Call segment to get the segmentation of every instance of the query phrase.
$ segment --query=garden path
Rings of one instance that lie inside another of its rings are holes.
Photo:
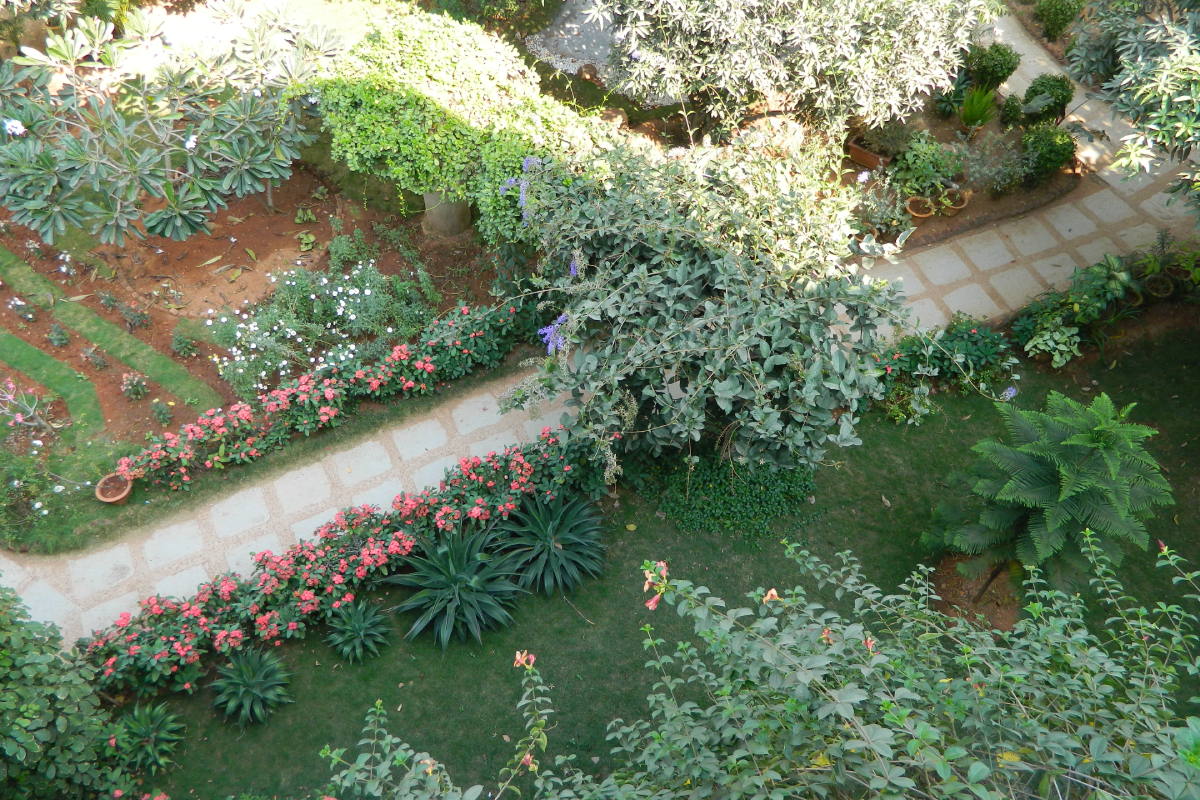
[[[354,445],[299,468],[266,477],[254,486],[88,551],[51,557],[10,554],[0,556],[0,583],[18,591],[36,619],[58,623],[68,643],[92,629],[109,625],[123,611],[135,611],[139,599],[153,594],[187,595],[201,582],[225,570],[249,571],[251,552],[282,549],[306,537],[343,507],[368,503],[387,505],[399,491],[415,491],[437,484],[446,468],[463,456],[480,455],[535,438],[544,425],[557,423],[566,409],[557,405],[535,420],[526,411],[499,415],[497,399],[513,378],[492,381],[467,399],[451,401],[424,416],[378,432]],[[1192,225],[1179,206],[1167,207],[1164,191],[1173,178],[1171,169],[1130,181],[1111,166],[1113,151],[1128,128],[1096,100],[1084,100],[1072,112],[1090,128],[1105,127],[1114,141],[1081,146],[1081,157],[1092,169],[1077,189],[1062,200],[1025,215],[973,231],[936,246],[906,251],[900,264],[880,264],[872,273],[880,278],[902,279],[909,305],[922,326],[943,325],[956,310],[991,319],[1005,317],[1045,290],[1065,284],[1075,267],[1094,263],[1107,253],[1124,253],[1153,243],[1158,227],[1169,227],[1186,236]],[[1059,68],[1013,19],[1004,18],[996,26],[996,36],[1013,44],[1024,56],[1022,66],[1003,90],[1021,91],[1036,74]]]

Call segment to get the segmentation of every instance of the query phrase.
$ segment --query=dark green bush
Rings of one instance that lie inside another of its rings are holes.
[[[1025,112],[1025,120],[1031,124],[1047,120],[1056,121],[1065,117],[1067,107],[1074,96],[1074,85],[1067,76],[1043,73],[1032,81],[1024,96],[1025,107],[1042,105],[1042,108]]]
[[[861,139],[865,148],[874,153],[888,157],[894,157],[905,151],[914,133],[902,120],[891,120],[881,126],[864,131],[861,135]]]
[[[252,649],[233,653],[229,664],[219,668],[219,677],[211,684],[217,695],[214,705],[224,711],[226,717],[235,717],[242,727],[251,722],[264,722],[279,706],[294,702],[286,687],[291,677],[278,657],[272,653]]]
[[[714,455],[703,456],[690,465],[685,457],[665,478],[665,488],[661,509],[685,531],[732,531],[747,539],[753,540],[772,533],[771,522],[778,517],[799,516],[815,486],[812,471],[805,469],[781,470],[773,472],[764,467],[752,470],[749,466],[721,460]]]
[[[582,497],[565,502],[561,495],[547,504],[540,498],[528,499],[499,526],[502,535],[507,535],[500,547],[515,556],[520,572],[519,585],[551,596],[557,587],[565,592],[572,591],[581,583],[584,576],[597,576],[604,566],[601,538],[602,519],[592,504]]]
[[[63,347],[70,343],[70,336],[60,323],[53,323],[47,336],[47,338],[54,347]]]
[[[1020,124],[1023,118],[1022,106],[1024,105],[1020,98],[1015,95],[1008,95],[1004,101],[1000,108],[999,117],[1001,124],[1007,127],[1011,127]]]
[[[966,57],[965,64],[975,88],[996,89],[1012,75],[1019,65],[1021,57],[1009,44],[995,42],[986,48],[972,45]]]
[[[1030,187],[1042,184],[1060,169],[1070,163],[1076,153],[1076,142],[1071,134],[1051,123],[1040,123],[1025,130],[1022,137],[1022,165],[1024,181]]]
[[[1047,39],[1053,41],[1063,34],[1078,16],[1084,4],[1079,0],[1038,0],[1034,10],[1034,17],[1042,23],[1043,33]]]
[[[369,651],[372,656],[379,656],[378,646],[386,644],[387,635],[390,631],[384,621],[383,615],[377,607],[362,601],[342,605],[330,620],[331,634],[326,638],[326,642],[351,664],[364,660],[365,653]]]

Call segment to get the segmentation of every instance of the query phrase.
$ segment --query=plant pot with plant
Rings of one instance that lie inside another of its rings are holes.
[[[903,122],[892,120],[879,127],[865,130],[850,139],[847,143],[847,153],[854,162],[871,170],[878,171],[888,166],[894,157],[905,151],[914,133]]]
[[[965,209],[969,202],[971,192],[954,188],[946,190],[941,199],[941,208],[942,214],[948,217],[953,217]]]
[[[95,490],[95,496],[102,502],[113,505],[123,505],[128,499],[133,489],[133,481],[115,472],[103,476],[97,484]]]
[[[922,224],[934,215],[936,209],[932,201],[928,198],[921,196],[913,196],[908,199],[905,206],[905,210],[911,217],[913,226],[918,226]]]

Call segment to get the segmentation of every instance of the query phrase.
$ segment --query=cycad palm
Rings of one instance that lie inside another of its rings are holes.
[[[1144,522],[1153,516],[1153,506],[1172,504],[1169,485],[1141,443],[1157,431],[1126,421],[1134,405],[1118,410],[1104,393],[1087,406],[1053,391],[1048,398],[1046,412],[1024,411],[998,403],[1009,432],[1010,444],[985,439],[972,449],[981,457],[966,474],[957,476],[984,505],[977,514],[943,505],[935,512],[934,527],[922,537],[926,544],[951,548],[974,556],[961,567],[970,575],[995,567],[993,578],[1006,563],[1016,559],[1026,566],[1041,566],[1055,583],[1068,587],[1086,562],[1079,548],[1084,530],[1093,530],[1110,558],[1119,563],[1124,542],[1145,549],[1149,540]]]

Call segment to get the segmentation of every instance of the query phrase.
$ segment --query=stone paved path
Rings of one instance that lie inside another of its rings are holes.
[[[496,380],[465,400],[453,400],[425,416],[385,430],[307,466],[270,476],[251,488],[92,550],[54,557],[0,555],[0,583],[18,590],[36,618],[59,624],[68,642],[135,609],[139,599],[152,594],[187,595],[201,582],[225,570],[249,571],[251,551],[279,550],[308,536],[342,507],[367,503],[387,505],[397,493],[437,485],[445,469],[462,456],[477,455],[534,439],[543,426],[560,421],[563,407],[548,409],[536,420],[526,413],[498,414],[496,398],[509,384]],[[905,251],[900,264],[877,266],[874,276],[902,280],[911,306],[923,327],[944,324],[956,310],[987,318],[1003,318],[1043,291],[1065,284],[1075,267],[1094,263],[1107,253],[1123,253],[1152,244],[1159,227],[1169,227],[1185,237],[1193,227],[1177,205],[1167,208],[1162,190],[1172,181],[1170,173],[1123,181],[1124,174],[1110,167],[1112,155],[1128,127],[1097,101],[1078,102],[1072,113],[1088,126],[1106,128],[1114,141],[1081,146],[1080,157],[1095,169],[1072,194],[1030,214],[970,232],[941,245]],[[1060,71],[1051,58],[1010,18],[997,22],[996,38],[1012,43],[1024,56],[1021,68],[1001,91],[1022,91],[1042,71]]]

